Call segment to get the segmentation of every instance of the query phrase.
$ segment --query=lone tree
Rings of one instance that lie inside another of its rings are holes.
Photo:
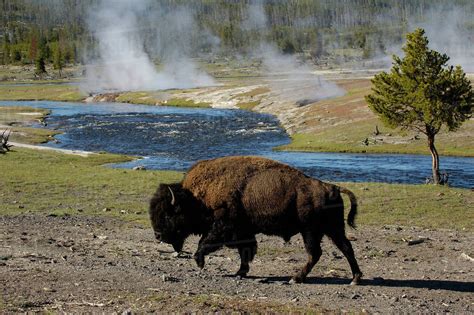
[[[393,66],[390,73],[383,72],[375,76],[372,80],[373,85],[372,94],[365,96],[370,109],[375,112],[388,127],[417,130],[427,136],[428,146],[432,156],[433,183],[437,184],[441,183],[439,167],[439,156],[435,146],[435,137],[444,125],[448,131],[456,131],[464,121],[468,120],[472,116],[474,94],[469,81],[460,66],[447,66],[448,56],[428,48],[428,40],[423,29],[418,29],[408,34],[406,45],[402,48],[406,56],[402,59],[393,55]]]

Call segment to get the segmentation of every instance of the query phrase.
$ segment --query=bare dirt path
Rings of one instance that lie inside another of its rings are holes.
[[[323,246],[324,254],[305,284],[288,285],[289,275],[302,266],[306,259],[300,237],[294,237],[289,245],[284,245],[281,239],[264,236],[259,236],[259,252],[251,267],[250,277],[242,279],[229,276],[238,269],[238,257],[235,251],[224,249],[207,258],[205,269],[200,273],[188,254],[177,258],[169,245],[156,243],[149,228],[108,218],[78,216],[50,217],[43,215],[24,215],[11,217],[0,216],[0,312],[39,311],[91,312],[156,311],[217,311],[228,310],[247,311],[324,310],[387,313],[474,313],[474,262],[468,258],[473,256],[474,233],[449,231],[440,231],[393,226],[377,227],[362,227],[356,231],[348,231],[365,277],[363,286],[349,286],[350,271],[347,262],[330,242],[325,240]],[[196,247],[198,237],[192,237],[186,242],[185,251],[192,252]],[[424,242],[410,246],[406,241],[424,239]]]

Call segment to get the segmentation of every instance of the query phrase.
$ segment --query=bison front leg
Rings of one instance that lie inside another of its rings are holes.
[[[203,268],[205,264],[205,256],[221,248],[225,243],[226,237],[229,233],[228,232],[228,227],[222,222],[216,221],[207,235],[203,235],[199,242],[198,248],[195,254],[194,253],[194,258],[199,268]]]
[[[322,250],[320,245],[322,238],[323,234],[311,231],[302,233],[302,234],[306,250],[308,254],[308,260],[307,262],[300,272],[297,273],[290,281],[290,283],[303,283],[306,277],[311,271],[314,266],[319,260],[322,254]]]
[[[245,277],[249,271],[250,267],[249,268],[249,264],[253,259],[257,251],[257,243],[255,238],[253,235],[253,237],[248,239],[248,240],[243,241],[239,241],[238,248],[239,255],[241,260],[241,264],[239,269],[235,275],[240,276]]]

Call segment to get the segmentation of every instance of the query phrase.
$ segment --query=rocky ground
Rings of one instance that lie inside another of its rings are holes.
[[[286,246],[281,239],[264,236],[259,236],[259,250],[248,278],[238,278],[230,276],[238,269],[238,254],[232,250],[224,249],[208,257],[205,269],[200,272],[187,252],[177,257],[169,245],[157,243],[150,228],[109,218],[78,216],[59,217],[32,214],[10,217],[0,216],[0,313],[35,311],[108,313],[112,312],[189,311],[308,311],[345,311],[379,313],[474,313],[474,266],[472,245],[474,240],[473,233],[394,226],[374,227],[362,227],[348,232],[365,277],[361,286],[349,286],[350,274],[348,263],[328,240],[323,241],[323,255],[305,284],[288,284],[289,276],[306,261],[301,238],[295,237]],[[190,253],[196,249],[197,237],[192,237],[186,242],[185,251]]]

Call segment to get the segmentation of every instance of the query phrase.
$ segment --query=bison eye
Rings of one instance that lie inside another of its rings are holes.
[[[161,240],[161,233],[156,231],[155,232],[154,231],[155,237],[157,240]]]

